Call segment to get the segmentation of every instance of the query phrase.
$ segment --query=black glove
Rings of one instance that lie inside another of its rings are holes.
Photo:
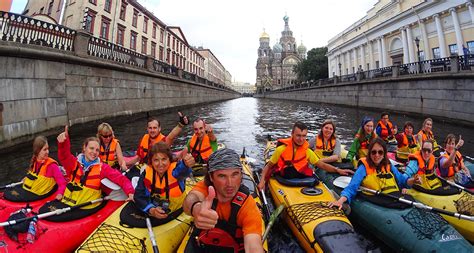
[[[184,125],[188,125],[189,123],[189,121],[186,115],[185,116],[182,112],[178,112],[179,118],[179,123],[184,126]]]

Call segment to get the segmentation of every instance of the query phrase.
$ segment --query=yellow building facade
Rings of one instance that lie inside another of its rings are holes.
[[[426,60],[448,57],[452,55],[463,55],[467,52],[474,53],[474,5],[472,0],[380,0],[366,13],[368,14],[337,35],[328,42],[328,73],[330,77],[352,74],[357,72]]]

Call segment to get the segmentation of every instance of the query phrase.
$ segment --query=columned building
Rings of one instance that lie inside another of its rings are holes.
[[[365,16],[337,35],[328,42],[328,65],[329,77],[351,74],[361,71],[426,60],[448,57],[452,55],[463,55],[463,47],[469,49],[472,54],[474,50],[474,8],[472,0],[379,0],[368,12]]]
[[[83,29],[94,36],[142,54],[148,55],[155,59],[204,78],[204,59],[187,41],[180,27],[167,25],[135,0],[29,0],[23,14],[29,16],[62,25],[76,30]]]
[[[256,84],[259,92],[281,88],[294,85],[297,81],[297,74],[293,71],[294,67],[306,57],[306,47],[301,43],[297,48],[297,44],[289,25],[289,17],[285,15],[283,19],[285,25],[280,38],[271,49],[270,46],[270,37],[264,30],[259,39],[260,45],[258,49],[258,56],[256,68],[257,73]]]

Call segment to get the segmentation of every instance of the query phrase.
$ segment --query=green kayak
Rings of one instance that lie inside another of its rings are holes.
[[[349,218],[364,227],[371,233],[397,252],[454,252],[458,253],[465,252],[474,252],[474,247],[458,232],[438,214],[411,207],[404,209],[392,209],[376,205],[357,196],[351,203],[351,213]],[[327,186],[339,194],[343,190],[334,186],[333,181],[340,175],[329,173],[321,169],[317,169],[317,175]]]

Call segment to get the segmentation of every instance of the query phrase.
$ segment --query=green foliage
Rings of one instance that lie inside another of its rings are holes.
[[[298,80],[301,82],[303,81],[323,79],[324,78],[328,78],[328,59],[326,55],[328,50],[327,47],[321,47],[317,48],[314,48],[307,52],[307,58],[297,65],[294,69],[298,76]]]

